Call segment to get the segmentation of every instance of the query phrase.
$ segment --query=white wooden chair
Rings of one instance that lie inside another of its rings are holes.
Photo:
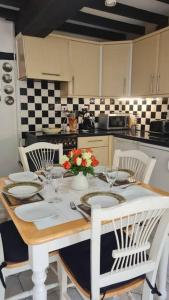
[[[164,247],[168,237],[169,227],[169,197],[152,196],[150,197],[145,197],[129,202],[109,208],[101,208],[96,206],[92,209],[91,220],[91,240],[85,241],[59,250],[60,286],[61,284],[60,294],[60,300],[70,299],[67,294],[67,276],[71,280],[83,298],[95,300],[117,296],[126,293],[131,297],[130,291],[143,284],[143,293],[142,300],[153,300],[153,295],[149,285],[155,286],[157,271]],[[152,241],[149,237],[154,230],[155,233]],[[110,221],[103,225],[106,220]],[[110,286],[108,290],[104,287]]]
[[[22,252],[22,259],[25,255],[25,246],[18,232],[16,231],[12,221],[8,221],[3,223],[5,230],[2,235],[0,233],[0,280],[2,276],[4,278],[4,285],[8,276],[17,274],[31,269],[30,265],[28,260],[23,261],[23,260],[19,262],[21,258],[20,252]],[[24,299],[32,295],[32,290],[23,292],[14,296],[7,298],[5,296],[5,288],[1,279],[0,282],[0,300],[17,300]],[[50,253],[49,258],[50,263],[52,263],[56,261],[57,253],[55,250],[54,252]],[[54,288],[58,286],[58,283],[52,283],[46,286],[48,290]],[[57,276],[57,272],[54,267],[50,265],[50,267],[56,276]],[[12,261],[14,256],[16,261],[17,259],[18,261],[16,262],[11,262]],[[5,261],[6,266],[5,264],[1,271],[2,264],[4,264]],[[6,259],[10,258],[10,262]],[[15,243],[12,245],[13,241]],[[12,255],[12,259],[11,260],[11,255]]]
[[[63,154],[63,148],[62,144],[55,144],[43,142],[38,142],[40,143],[35,143],[26,147],[19,147],[19,150],[21,162],[23,166],[24,171],[29,171],[30,169],[30,163],[32,166],[34,172],[43,168],[43,164],[42,166],[44,160],[51,162],[49,163],[54,163],[55,157],[55,156],[58,152],[58,160],[60,160],[60,158]]]
[[[113,163],[113,169],[118,169],[116,168],[124,169],[128,169],[134,172],[134,175],[135,179],[143,182],[148,184],[150,180],[154,167],[155,167],[156,159],[150,157],[142,151],[136,150],[120,151],[122,150],[117,149],[114,154]]]

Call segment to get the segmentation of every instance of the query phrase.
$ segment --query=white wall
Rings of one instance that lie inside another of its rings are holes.
[[[10,22],[0,18],[0,52],[14,52],[15,41],[14,38],[14,26],[13,22]]]
[[[4,100],[5,96],[1,90],[0,113],[0,176],[8,175],[9,173],[14,172],[18,169],[18,154],[17,147],[18,149],[17,132],[17,105],[16,92],[14,96],[15,100],[14,104],[10,106],[6,105]],[[10,22],[0,19],[0,52],[14,52],[15,47],[14,24]],[[3,61],[0,59],[0,75],[2,74],[2,65]],[[14,79],[14,85],[16,82],[16,71],[13,75]],[[0,86],[1,88],[1,80],[2,76],[0,76]],[[13,61],[10,62],[15,65]]]

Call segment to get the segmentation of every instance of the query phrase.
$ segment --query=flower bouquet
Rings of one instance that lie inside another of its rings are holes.
[[[61,164],[66,170],[70,170],[74,175],[78,175],[80,172],[84,175],[90,174],[94,175],[94,167],[96,167],[99,163],[99,162],[93,154],[93,151],[90,149],[72,149],[67,155],[63,155],[61,159]]]

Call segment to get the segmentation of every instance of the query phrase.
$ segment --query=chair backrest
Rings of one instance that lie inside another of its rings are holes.
[[[135,179],[143,182],[148,184],[150,180],[154,167],[155,167],[156,159],[154,158],[149,157],[148,155],[143,152],[138,150],[134,150],[122,151],[118,149],[115,152],[113,160],[113,168],[128,169],[134,172],[134,175]]]
[[[26,147],[19,147],[19,151],[22,165],[23,165],[24,171],[29,171],[30,169],[30,165],[32,165],[33,172],[34,171],[39,170],[43,168],[43,162],[44,160],[53,163],[55,162],[55,157],[57,153],[58,155],[58,164],[60,161],[60,159],[63,154],[63,148],[62,144],[55,144],[43,142],[38,142],[40,143],[35,143]]]
[[[158,266],[165,242],[167,238],[169,229],[169,197],[152,196],[150,197],[145,197],[110,208],[100,208],[95,206],[92,210],[92,214],[91,219],[92,223],[91,244],[91,279],[92,299],[99,299],[100,292],[100,288],[113,284],[131,279],[150,272],[157,272]],[[107,226],[106,230],[112,232],[112,239],[114,234],[116,241],[117,249],[112,249],[112,264],[109,272],[100,275],[100,238],[103,231],[102,221],[111,220],[103,226]],[[151,241],[150,236],[155,229],[156,229],[153,241]],[[149,256],[147,256],[147,251],[149,251]]]

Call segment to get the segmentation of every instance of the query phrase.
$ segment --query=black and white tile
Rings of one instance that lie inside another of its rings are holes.
[[[123,99],[103,98],[60,98],[60,87],[58,82],[39,81],[29,80],[19,82],[20,98],[20,108],[21,130],[23,134],[30,131],[41,131],[42,127],[61,127],[62,123],[65,122],[65,115],[64,110],[67,109],[70,111],[80,111],[84,106],[88,106],[91,116],[95,117],[95,121],[97,124],[100,112],[113,113],[119,112],[133,114],[137,117],[137,129],[149,131],[150,120],[155,119],[165,119],[169,108],[169,98],[144,98],[146,99],[138,98]]]

